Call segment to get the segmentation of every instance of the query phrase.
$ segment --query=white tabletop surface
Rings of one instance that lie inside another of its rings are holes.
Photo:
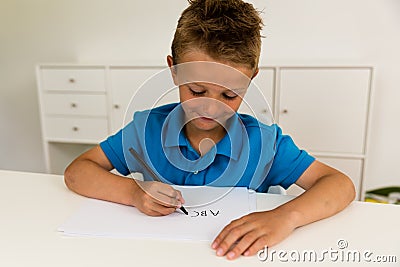
[[[284,241],[268,250],[269,258],[262,262],[257,256],[240,258],[232,262],[215,255],[208,242],[169,241],[142,239],[117,239],[96,237],[66,237],[56,230],[77,209],[85,198],[70,191],[65,187],[62,176],[8,171],[0,171],[0,209],[1,213],[0,224],[0,267],[23,266],[94,266],[98,267],[109,266],[247,266],[308,266],[317,264],[323,266],[400,266],[400,206],[385,204],[376,204],[355,202],[342,212],[330,218],[316,222],[298,229]],[[270,209],[286,201],[291,200],[291,196],[257,194],[257,210]],[[313,259],[304,259],[304,255],[308,256],[311,250],[320,262],[315,264]],[[355,254],[361,256],[358,263]],[[294,262],[300,254],[301,260]],[[345,248],[338,248],[344,244]]]

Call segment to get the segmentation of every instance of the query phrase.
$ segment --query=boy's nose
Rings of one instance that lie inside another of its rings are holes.
[[[226,113],[229,109],[229,107],[224,103],[217,99],[213,97],[205,97],[202,104],[202,110],[204,114],[202,115],[212,118],[216,118],[221,114]]]
[[[214,118],[217,113],[218,109],[218,104],[215,102],[219,102],[218,101],[212,98],[210,98],[206,97],[202,104],[204,115],[205,116],[209,117]]]

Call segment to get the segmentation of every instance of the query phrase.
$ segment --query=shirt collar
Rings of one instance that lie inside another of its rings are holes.
[[[247,132],[240,118],[237,113],[228,120],[227,128],[228,132],[216,145],[217,151],[216,153],[233,159],[234,160],[238,160],[243,146],[243,141],[246,141]],[[162,129],[162,136],[164,141],[163,143],[165,148],[171,148],[179,146],[189,147],[189,142],[184,133],[182,129],[183,128],[184,114],[183,110],[180,104],[179,104],[170,112],[164,122]]]
[[[184,118],[184,112],[181,105],[179,103],[167,116],[162,127],[161,134],[164,141],[163,143],[165,147],[187,146],[187,141],[185,136],[182,130],[184,125],[183,126]]]
[[[247,133],[245,128],[237,113],[229,119],[227,125],[227,132],[223,138],[217,144],[217,153],[231,158],[238,161],[243,146],[243,142],[247,140],[246,139]]]

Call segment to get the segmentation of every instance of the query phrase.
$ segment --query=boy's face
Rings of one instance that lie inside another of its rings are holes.
[[[180,62],[172,72],[173,77],[175,84],[179,86],[180,101],[185,112],[186,119],[190,125],[198,130],[207,131],[213,130],[220,127],[238,110],[244,96],[251,80],[255,76],[256,72],[248,67],[225,63],[221,63],[213,59],[206,54],[199,51],[188,53],[182,56]],[[168,56],[168,63],[171,68],[172,65],[172,58]]]

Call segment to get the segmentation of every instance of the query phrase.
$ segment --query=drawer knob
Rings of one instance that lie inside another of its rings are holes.
[[[74,78],[70,78],[69,81],[71,83],[75,83],[75,79]]]
[[[115,104],[114,107],[115,109],[119,109],[121,107],[117,104]]]
[[[79,128],[75,126],[71,129],[76,132],[80,129]]]
[[[289,113],[288,112],[288,110],[287,109],[283,109],[282,113],[285,114]]]
[[[71,103],[71,107],[74,108],[78,107],[77,106],[77,104],[75,103]]]

